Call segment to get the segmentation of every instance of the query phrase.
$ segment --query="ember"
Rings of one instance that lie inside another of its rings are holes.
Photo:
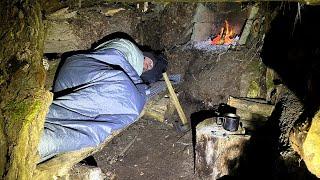
[[[225,20],[225,25],[226,26],[222,27],[220,32],[216,37],[211,40],[211,44],[214,45],[227,45],[232,44],[235,36],[235,32],[234,30],[229,24],[227,20]]]

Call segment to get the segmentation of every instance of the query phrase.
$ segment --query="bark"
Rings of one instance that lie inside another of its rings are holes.
[[[222,127],[218,127],[215,123],[213,118],[205,120],[196,126],[196,144],[195,149],[196,157],[195,164],[196,172],[200,179],[217,179],[221,178],[226,175],[233,176],[239,175],[239,168],[241,164],[240,162],[245,158],[245,148],[250,139],[250,135],[244,135],[243,129],[239,128],[238,132],[228,132],[223,130]],[[228,135],[220,135],[224,133]]]
[[[0,1],[0,21],[2,24],[0,27],[0,61],[1,59],[0,68],[0,138],[1,145],[0,164],[0,178],[7,179],[32,179],[32,175],[38,161],[37,148],[45,117],[47,110],[52,98],[51,94],[44,89],[45,73],[42,63],[42,57],[44,33],[44,29],[40,5],[37,0],[29,1],[8,1]]]

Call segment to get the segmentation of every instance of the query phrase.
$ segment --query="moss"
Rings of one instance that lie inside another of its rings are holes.
[[[319,5],[320,3],[320,1],[318,0],[304,0],[301,2],[303,2],[309,5]]]
[[[263,73],[263,67],[264,69],[262,62],[257,59],[253,59],[250,63],[247,68],[247,71],[250,72],[251,76],[251,81],[247,90],[247,92],[246,96],[250,98],[256,98],[261,96],[261,87],[260,83]]]
[[[0,140],[5,145],[1,146],[0,165],[0,179],[32,179],[32,174],[35,168],[36,162],[36,151],[38,142],[47,110],[50,103],[51,95],[44,90],[45,72],[42,66],[42,59],[44,35],[44,29],[40,5],[37,1],[0,1],[0,21],[5,23],[0,28],[0,42],[2,45],[0,48],[0,66],[1,78],[0,97],[1,107]],[[6,171],[6,177],[2,176]]]
[[[268,91],[274,88],[275,87],[274,85],[273,78],[274,80],[274,75],[272,70],[271,69],[267,69],[266,76],[266,81],[267,91]]]
[[[0,151],[0,180],[3,173],[4,174],[5,167],[6,163],[6,158],[5,156],[7,152],[7,142],[6,137],[4,133],[5,129],[4,131],[4,121],[0,121],[0,148],[1,146]]]
[[[247,70],[255,74],[255,75],[259,75],[256,77],[260,77],[261,71],[263,67],[263,66],[262,62],[258,59],[253,59],[249,64],[247,69],[249,69]]]
[[[248,89],[247,97],[252,98],[256,98],[260,96],[260,88],[259,84],[255,81],[252,81],[250,84],[249,88]]]
[[[10,166],[6,179],[16,179],[15,177],[21,177],[17,179],[33,179],[32,178],[32,171],[36,169],[37,155],[37,146],[39,142],[47,110],[52,100],[52,96],[49,92],[39,91],[34,99],[27,103],[29,105],[23,104],[20,109],[20,114],[13,115],[13,118],[18,118],[22,115],[26,116],[22,119],[14,119],[20,121],[24,123],[18,123],[20,131],[15,133],[14,135],[16,139],[15,141],[16,145],[11,153]],[[16,125],[15,125],[11,125],[14,129]],[[14,121],[11,121],[10,124],[14,123]]]

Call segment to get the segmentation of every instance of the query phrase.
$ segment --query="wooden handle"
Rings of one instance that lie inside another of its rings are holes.
[[[187,119],[183,110],[178,99],[176,94],[175,93],[171,83],[165,71],[163,74],[163,77],[165,81],[169,91],[171,99],[174,105],[177,110],[179,116],[183,124],[184,125],[188,123]]]

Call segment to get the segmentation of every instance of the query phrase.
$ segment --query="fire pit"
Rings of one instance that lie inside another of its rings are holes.
[[[244,26],[247,19],[248,19],[251,6],[243,7],[237,3],[223,3],[221,4],[217,4],[214,6],[206,6],[202,4],[198,5],[196,13],[194,17],[194,21],[193,32],[191,39],[190,47],[193,48],[206,51],[210,51],[219,53],[227,50],[236,46],[239,40]]]

